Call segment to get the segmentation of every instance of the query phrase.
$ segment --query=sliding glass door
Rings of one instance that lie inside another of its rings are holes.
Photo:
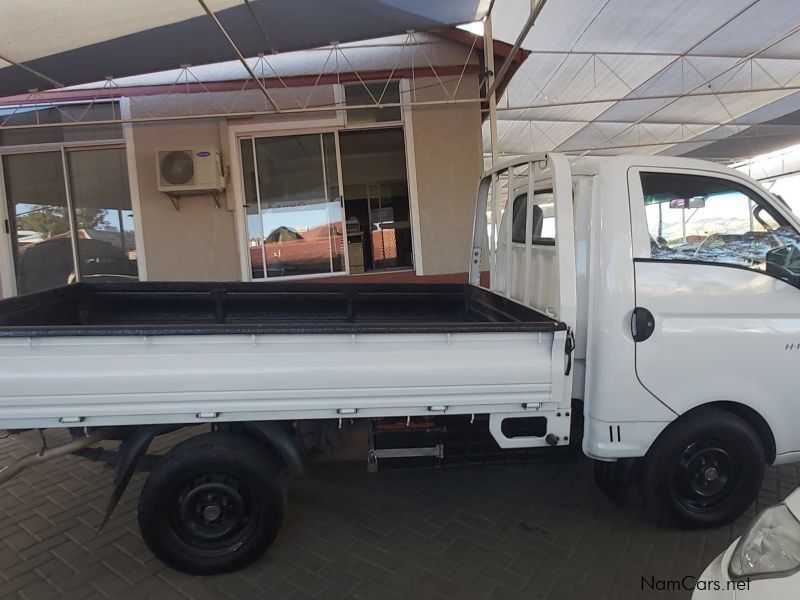
[[[344,222],[334,133],[275,137],[242,138],[240,144],[245,195],[246,221],[252,279],[260,279],[293,276],[323,275],[345,271],[343,223]]]
[[[137,275],[136,256],[125,152],[124,148],[100,148],[68,150],[62,149],[51,151],[11,154],[2,157],[2,161],[17,288],[19,294],[35,292],[87,279],[135,279]]]
[[[128,181],[126,153],[124,148],[104,148],[100,149],[81,149],[67,152],[67,166],[70,189],[70,198],[74,214],[74,224],[79,270],[82,279],[136,279],[138,274],[134,230],[134,221]]]
[[[18,293],[23,294],[64,285],[75,279],[74,255],[71,240],[71,221],[69,212],[61,151],[9,155],[2,158],[11,235],[13,242],[12,248]]]

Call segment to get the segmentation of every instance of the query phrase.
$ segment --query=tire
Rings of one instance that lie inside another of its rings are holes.
[[[285,508],[285,495],[280,476],[267,450],[257,442],[242,435],[224,432],[212,432],[193,437],[177,445],[158,462],[147,480],[140,496],[138,517],[141,534],[151,551],[166,564],[182,572],[192,574],[215,574],[237,570],[257,560],[274,541],[280,528]]]
[[[646,498],[670,524],[689,529],[721,526],[739,517],[756,499],[762,485],[766,462],[765,451],[757,434],[742,418],[717,408],[703,408],[685,415],[672,424],[657,438],[645,458],[640,483]]]

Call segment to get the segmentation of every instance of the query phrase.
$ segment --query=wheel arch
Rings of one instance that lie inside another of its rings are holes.
[[[280,421],[255,421],[238,423],[236,427],[231,428],[234,432],[238,429],[247,435],[266,445],[283,464],[291,476],[296,477],[305,474],[305,453],[304,448],[295,434],[294,428],[290,422]]]
[[[761,441],[767,459],[767,463],[771,464],[775,461],[776,455],[776,443],[774,435],[771,428],[764,417],[757,411],[751,407],[741,403],[733,401],[714,401],[697,406],[682,414],[678,419],[702,409],[711,407],[720,409],[735,415],[744,420],[747,424],[751,426]]]
[[[110,497],[100,529],[101,531],[110,519],[140,461],[155,438],[161,435],[181,428],[181,426],[157,424],[126,427],[120,431],[123,435],[114,480],[115,487]],[[291,476],[296,477],[305,474],[305,454],[304,449],[295,435],[290,422],[247,422],[221,425],[220,430],[238,432],[254,439],[265,445],[287,470]]]
[[[762,488],[766,465],[772,462],[771,441],[771,430],[755,410],[738,402],[706,402],[685,412],[663,429],[651,446],[641,465],[639,484],[645,498],[667,521],[684,528],[717,527],[731,522],[742,515],[757,498]],[[710,466],[715,467],[713,477],[707,479],[705,455],[722,456],[721,471],[716,459],[712,459]],[[706,489],[707,482],[712,482],[722,480]],[[721,473],[727,477],[717,477]]]

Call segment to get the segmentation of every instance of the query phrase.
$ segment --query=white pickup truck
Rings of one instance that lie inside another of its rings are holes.
[[[704,161],[642,156],[570,159],[553,154],[527,157],[491,169],[479,184],[469,285],[410,285],[203,283],[80,284],[0,301],[0,427],[10,430],[71,428],[73,440],[21,459],[0,472],[0,483],[32,464],[108,439],[122,440],[108,517],[154,436],[202,423],[201,432],[174,447],[154,466],[140,497],[139,520],[143,537],[157,556],[172,566],[194,574],[234,570],[259,557],[277,535],[285,507],[285,474],[298,475],[308,454],[336,455],[360,440],[371,465],[419,459],[439,464],[486,461],[496,455],[558,452],[582,442],[583,452],[596,461],[597,481],[619,501],[635,479],[660,513],[679,526],[716,526],[733,520],[751,504],[760,489],[765,466],[800,459],[800,410],[793,374],[800,364],[800,224],[785,202],[738,172]]]

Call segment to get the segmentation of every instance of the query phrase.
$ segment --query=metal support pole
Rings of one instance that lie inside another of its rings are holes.
[[[484,24],[484,58],[487,71],[486,87],[488,94],[491,155],[491,167],[493,168],[497,162],[498,156],[497,115],[497,110],[494,69],[495,69],[494,58],[492,30],[492,23],[491,12],[485,17]]]
[[[522,44],[533,26],[535,21],[544,7],[546,0],[531,0],[531,10],[527,20],[519,34],[511,50],[501,66],[494,81],[489,89],[489,94],[495,92],[498,85],[502,81],[522,46]],[[489,34],[491,37],[491,27],[489,27]],[[487,15],[487,22],[491,17]]]

